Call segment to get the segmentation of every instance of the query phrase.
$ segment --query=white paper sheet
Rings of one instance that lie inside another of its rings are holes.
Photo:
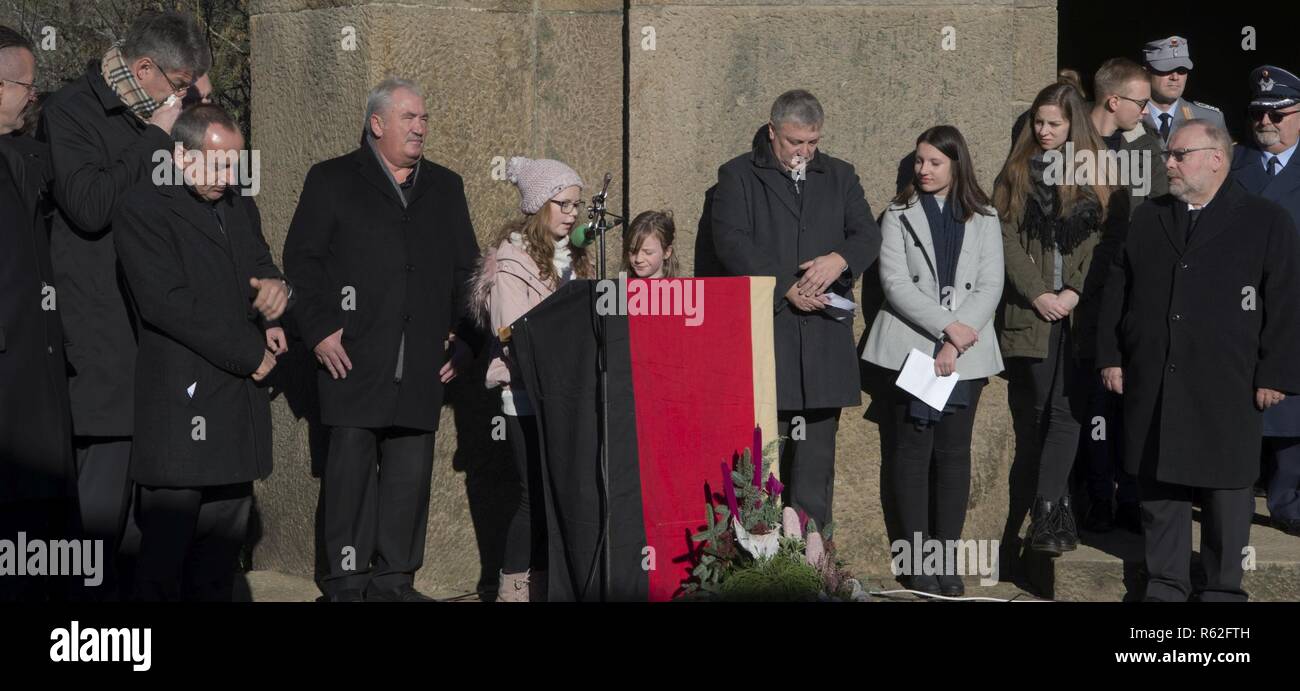
[[[913,348],[905,360],[896,383],[900,388],[915,396],[935,410],[942,411],[959,379],[959,375],[955,372],[945,377],[936,376],[934,368],[935,359]]]
[[[197,381],[187,387],[186,391],[189,397],[193,398],[196,389]]]

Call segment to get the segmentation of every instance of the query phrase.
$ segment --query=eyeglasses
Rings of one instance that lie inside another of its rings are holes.
[[[1139,109],[1144,110],[1147,106],[1150,99],[1145,99],[1141,100],[1135,99],[1125,96],[1116,94],[1117,97],[1131,102],[1138,105]]]
[[[10,79],[4,78],[0,78],[0,82],[7,82],[15,84],[24,87],[26,91],[33,92],[36,90],[36,85],[33,83],[28,83]]]
[[[1172,149],[1161,154],[1166,162],[1171,156],[1176,162],[1181,163],[1188,154],[1198,151],[1214,150],[1218,147],[1200,147],[1198,148]]]
[[[569,201],[567,200],[557,200],[553,199],[548,201],[559,206],[562,213],[572,213],[580,209],[584,206],[585,202],[581,199]]]
[[[1279,124],[1288,116],[1300,113],[1300,110],[1294,111],[1285,111],[1265,109],[1251,109],[1249,112],[1250,122],[1257,122],[1266,117],[1272,124]]]
[[[189,90],[193,83],[186,83],[179,86],[171,80],[163,69],[157,63],[153,63],[168,84],[174,94],[182,95]]]
[[[1173,74],[1177,74],[1181,76],[1187,75],[1190,71],[1190,70],[1184,67],[1178,67],[1173,70],[1163,71],[1155,70],[1151,70],[1152,74],[1163,77]]]

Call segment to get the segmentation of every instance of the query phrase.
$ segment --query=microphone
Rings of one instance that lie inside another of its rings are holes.
[[[582,248],[591,244],[594,240],[596,234],[592,231],[592,227],[590,223],[583,223],[572,230],[569,237],[569,241],[571,245],[578,248]]]

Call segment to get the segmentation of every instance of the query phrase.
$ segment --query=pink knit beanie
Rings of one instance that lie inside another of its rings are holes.
[[[548,159],[529,159],[525,157],[517,156],[511,158],[507,165],[506,172],[507,179],[518,187],[521,196],[520,209],[525,214],[536,214],[541,207],[561,191],[570,186],[584,187],[583,181],[573,169],[559,161]]]

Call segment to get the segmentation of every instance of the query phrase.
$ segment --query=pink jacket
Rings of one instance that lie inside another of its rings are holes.
[[[498,336],[498,330],[513,323],[552,293],[554,289],[540,278],[537,266],[521,245],[506,239],[496,248],[490,249],[482,256],[474,277],[470,306],[478,324],[490,333],[490,359],[486,379],[486,387],[491,388],[504,385],[522,388],[521,383],[511,384],[512,379],[518,381],[518,371],[515,364],[511,362],[508,344],[502,344]]]

